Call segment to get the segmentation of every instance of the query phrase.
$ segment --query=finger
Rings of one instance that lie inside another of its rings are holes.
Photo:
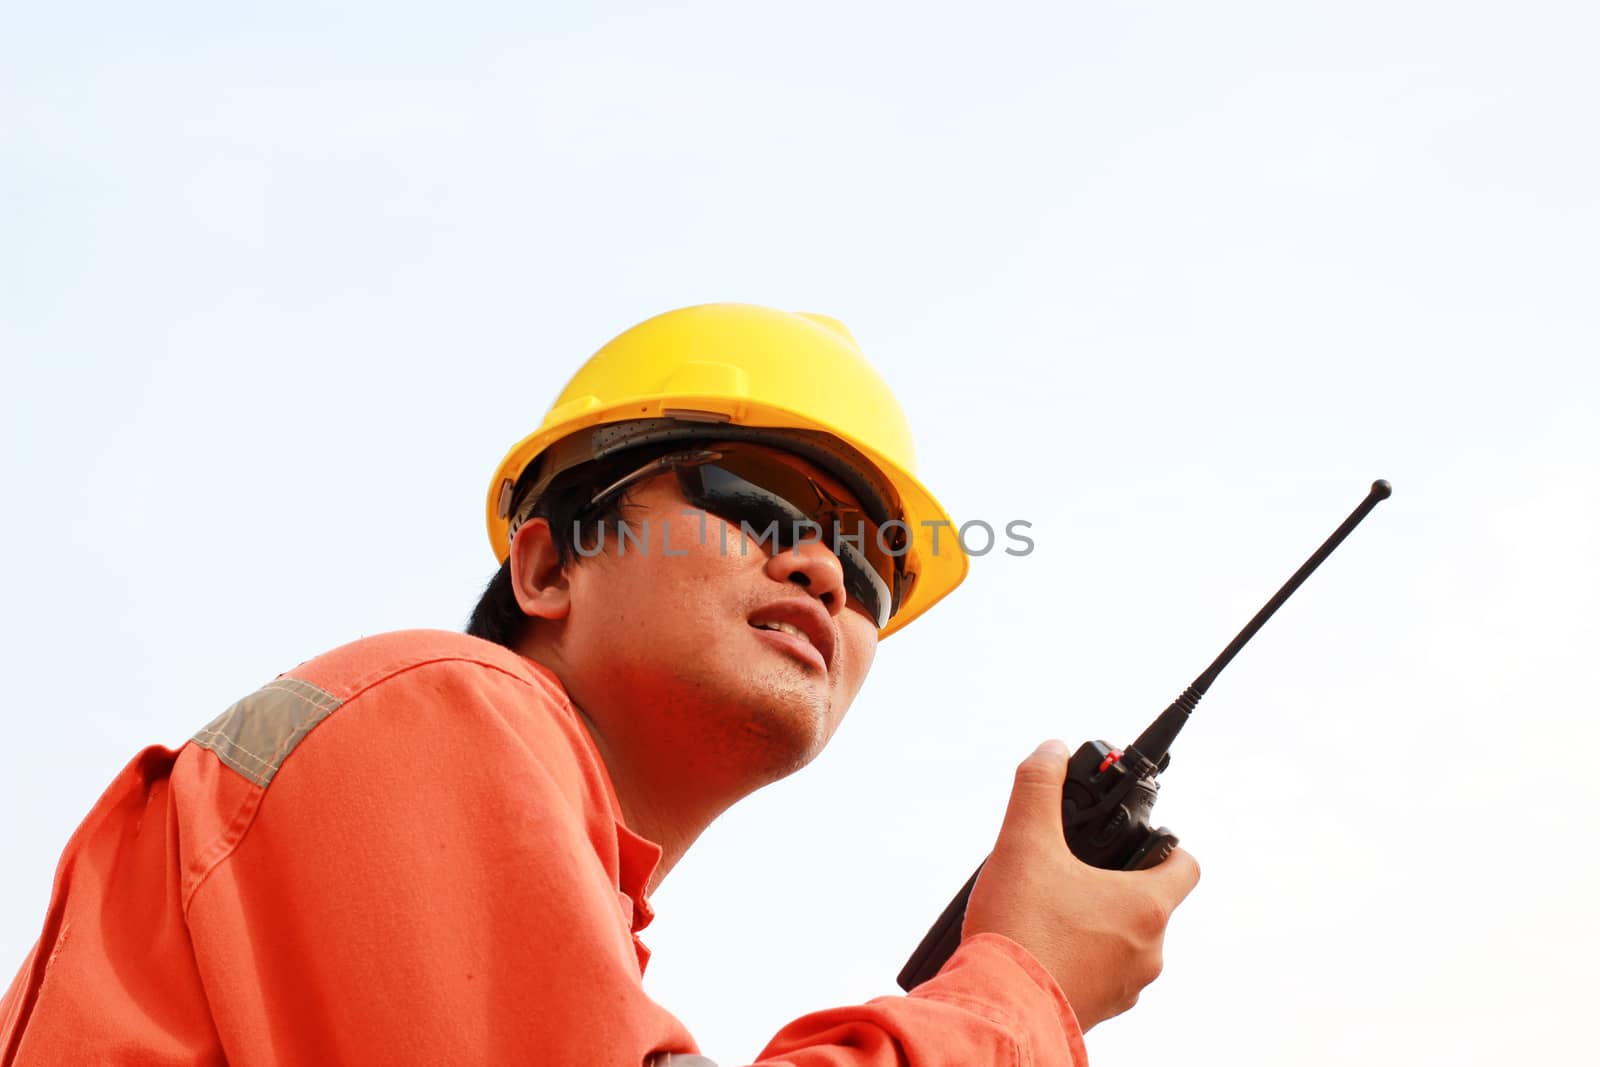
[[[1182,848],[1174,848],[1173,852],[1157,866],[1149,869],[1159,890],[1171,900],[1174,906],[1185,898],[1194,889],[1200,878],[1200,869],[1198,863],[1192,855]]]
[[[1015,832],[1052,836],[1054,840],[1064,840],[1061,807],[1069,754],[1066,745],[1061,740],[1051,740],[1043,743],[1018,766],[1002,833]]]

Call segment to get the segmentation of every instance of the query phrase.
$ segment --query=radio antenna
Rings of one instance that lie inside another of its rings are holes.
[[[1392,489],[1388,481],[1380,479],[1373,483],[1368,495],[1345,520],[1250,621],[1223,651],[1144,732],[1130,747],[1155,764],[1161,764],[1177,735],[1188,721],[1189,715],[1215,679],[1243,647],[1310,575],[1372,510],[1378,503],[1391,495]]]

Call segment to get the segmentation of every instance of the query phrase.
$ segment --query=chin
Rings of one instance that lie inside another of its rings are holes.
[[[821,753],[831,738],[837,725],[827,694],[817,687],[767,687],[757,699],[745,705],[749,709],[743,719],[747,743],[754,749],[747,754],[748,760],[765,768],[764,784],[785,777],[806,766]]]

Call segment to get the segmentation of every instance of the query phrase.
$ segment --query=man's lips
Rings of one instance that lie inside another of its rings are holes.
[[[835,648],[835,636],[831,615],[814,599],[796,597],[766,605],[749,616],[749,624],[777,642],[808,658],[815,656],[824,671],[830,670]],[[792,627],[798,634],[779,627]]]

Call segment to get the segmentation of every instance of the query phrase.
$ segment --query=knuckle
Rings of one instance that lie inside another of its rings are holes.
[[[1164,968],[1164,961],[1161,953],[1156,953],[1146,959],[1140,975],[1140,984],[1141,988],[1149,985],[1159,978]]]
[[[1138,901],[1133,912],[1133,928],[1140,937],[1147,940],[1159,938],[1164,932],[1169,918],[1169,910],[1165,902],[1156,896],[1150,895]]]

